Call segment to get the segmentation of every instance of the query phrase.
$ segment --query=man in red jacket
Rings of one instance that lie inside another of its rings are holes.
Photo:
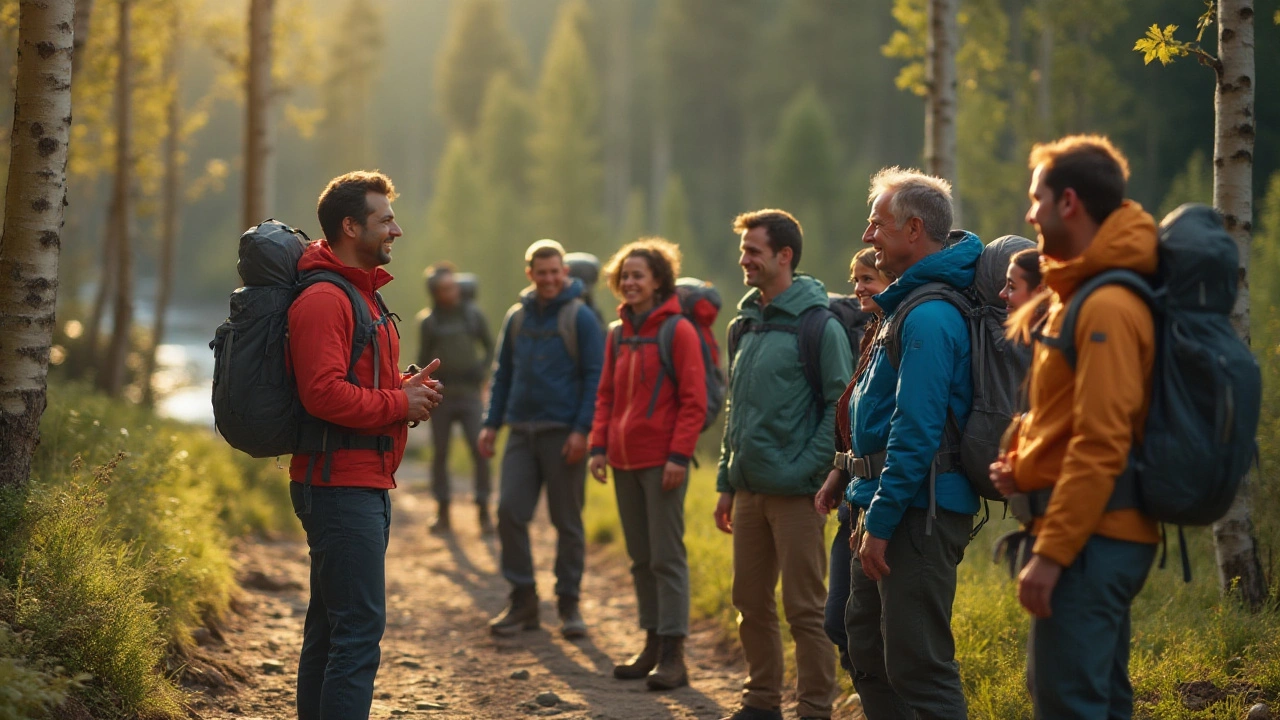
[[[292,504],[305,529],[311,557],[310,591],[297,683],[298,720],[367,719],[380,658],[379,642],[385,627],[385,553],[389,537],[391,488],[404,451],[408,422],[426,420],[441,398],[440,385],[429,377],[439,361],[410,377],[400,372],[398,333],[377,291],[393,277],[380,267],[391,261],[391,246],[402,233],[389,204],[397,197],[390,179],[378,172],[352,172],[332,180],[319,198],[317,213],[325,237],[307,247],[297,267],[305,280],[311,273],[324,273],[327,280],[313,283],[297,297],[289,312],[289,352],[301,402],[320,429],[324,452],[294,454],[290,467]],[[352,359],[358,332],[364,348]],[[368,308],[357,313],[356,300]]]

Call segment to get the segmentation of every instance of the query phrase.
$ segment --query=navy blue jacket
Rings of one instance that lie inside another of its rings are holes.
[[[484,424],[493,428],[512,423],[543,422],[564,424],[586,435],[591,431],[597,389],[603,361],[605,335],[597,317],[584,303],[577,313],[578,362],[574,361],[557,330],[559,311],[564,304],[583,295],[584,287],[577,278],[570,278],[560,295],[541,307],[532,288],[523,293],[520,299],[525,315],[519,337],[510,337],[511,314],[505,319],[499,335],[496,364],[491,385],[489,404]]]

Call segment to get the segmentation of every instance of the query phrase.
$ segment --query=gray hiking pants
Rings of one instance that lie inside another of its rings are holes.
[[[491,489],[489,460],[479,455],[478,438],[482,428],[482,403],[479,394],[447,394],[439,406],[433,410],[430,422],[433,444],[431,476],[433,494],[438,503],[446,506],[451,500],[451,493],[448,460],[454,423],[461,424],[473,461],[475,486],[474,493],[476,502],[481,505],[487,505]]]
[[[926,535],[926,510],[909,508],[889,540],[885,558],[891,572],[877,584],[865,575],[857,554],[852,555],[850,595],[846,612],[846,633],[855,686],[867,717],[876,720],[942,720],[967,718],[967,708],[961,685],[951,627],[952,608],[957,584],[957,568],[969,540],[973,516],[938,509],[931,535]],[[859,520],[856,533],[859,543],[865,530]]]
[[[636,592],[640,627],[664,636],[687,636],[690,601],[688,562],[684,542],[684,503],[688,481],[669,491],[662,490],[663,466],[630,471],[614,469],[613,474],[617,502]]]
[[[501,468],[500,491],[497,514],[501,553],[500,562],[504,578],[515,587],[534,587],[535,581],[528,526],[532,520],[542,487],[546,487],[548,512],[557,532],[557,551],[554,569],[557,580],[555,589],[556,595],[578,597],[585,559],[585,534],[582,521],[586,476],[586,457],[572,465],[565,464],[561,451],[571,431],[568,427],[555,427],[533,431],[523,430],[512,427],[509,435]]]

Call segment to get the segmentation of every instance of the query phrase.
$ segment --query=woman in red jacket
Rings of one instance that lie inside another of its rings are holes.
[[[684,504],[689,463],[704,423],[707,402],[701,342],[693,323],[683,316],[675,288],[681,257],[678,246],[661,239],[649,238],[630,243],[617,252],[604,269],[609,286],[623,302],[606,341],[605,359],[598,389],[591,441],[590,473],[600,482],[606,482],[606,466],[613,467],[616,495],[638,601],[640,626],[648,633],[643,650],[628,661],[613,668],[617,679],[647,679],[648,688],[663,691],[688,684],[682,645],[687,634],[690,597],[684,534]],[[664,370],[658,332],[667,322],[674,323],[670,352],[672,374]]]

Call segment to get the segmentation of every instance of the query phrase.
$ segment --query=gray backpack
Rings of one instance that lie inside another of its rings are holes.
[[[989,480],[989,467],[997,457],[1001,439],[1018,410],[1021,388],[1030,365],[1031,349],[1005,337],[1006,305],[999,297],[1011,256],[1024,249],[1035,247],[1031,241],[1017,236],[1005,236],[987,245],[980,256],[973,285],[962,291],[943,283],[927,283],[911,292],[882,326],[879,338],[894,369],[899,369],[902,352],[902,325],[910,311],[927,301],[944,300],[955,306],[966,320],[971,344],[971,373],[973,388],[973,401],[970,416],[962,428],[949,410],[942,443],[933,468],[939,472],[961,469],[978,495],[986,499],[1003,501],[1004,497]]]
[[[586,304],[579,298],[575,298],[562,305],[557,314],[557,329],[553,332],[561,338],[569,355],[576,365],[580,365],[577,323],[578,311]],[[548,331],[524,330],[525,310],[523,302],[517,302],[508,311],[503,323],[507,328],[507,336],[513,339],[521,334],[532,335],[539,335]]]
[[[329,282],[344,290],[353,306],[355,322],[346,381],[359,386],[354,365],[369,345],[374,350],[375,387],[379,385],[379,347],[375,336],[394,316],[375,293],[381,316],[375,319],[360,292],[341,275],[327,270],[300,274],[296,267],[309,240],[304,232],[270,219],[241,235],[238,268],[244,286],[231,293],[229,317],[218,328],[210,345],[215,355],[212,401],[217,430],[231,446],[256,458],[305,453],[323,456],[322,478],[327,483],[333,452],[340,449],[392,450],[391,436],[361,435],[311,416],[301,405],[295,382],[288,368],[288,310],[301,291],[318,282]]]

